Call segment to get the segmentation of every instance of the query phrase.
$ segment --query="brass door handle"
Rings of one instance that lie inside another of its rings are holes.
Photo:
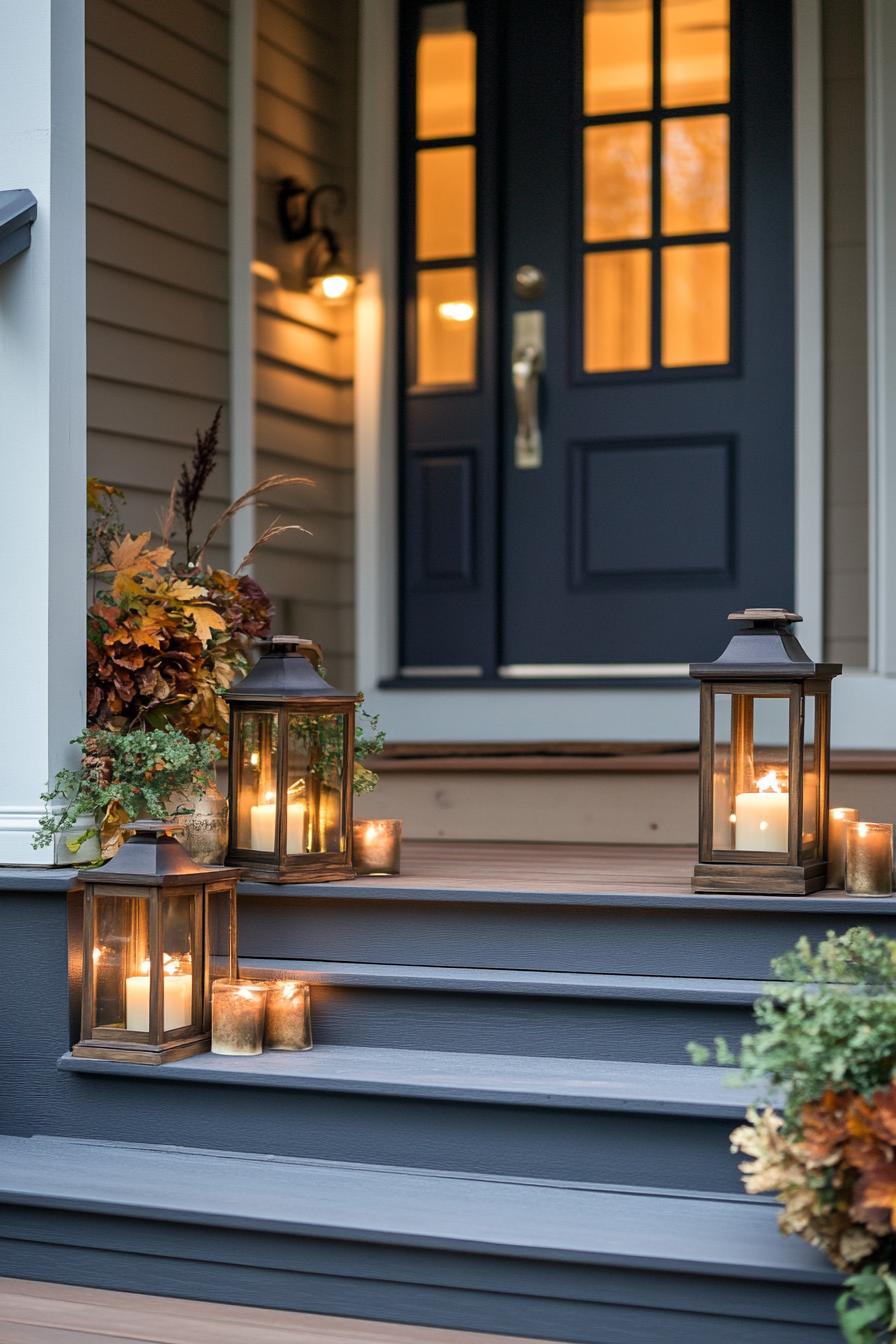
[[[514,349],[512,359],[512,376],[516,417],[516,429],[514,441],[514,459],[517,469],[534,469],[542,466],[542,437],[539,419],[538,387],[540,374],[544,368],[544,316],[543,312],[529,311],[514,314]]]

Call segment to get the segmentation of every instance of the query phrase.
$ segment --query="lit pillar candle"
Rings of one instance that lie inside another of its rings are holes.
[[[381,820],[361,820],[353,823],[353,865],[358,875],[397,875],[400,871],[400,851],[402,824],[398,819]]]
[[[163,1030],[167,1031],[190,1025],[192,1018],[193,983],[191,974],[166,971],[163,975]],[[126,1030],[149,1032],[150,992],[149,960],[142,962],[141,970],[147,973],[126,978]],[[169,958],[169,965],[180,965]]]
[[[267,984],[218,979],[212,983],[211,1052],[223,1055],[257,1055],[262,1053],[264,1036]]]
[[[252,806],[250,815],[251,829],[251,849],[273,853],[276,833],[276,803],[272,801]],[[287,835],[286,854],[297,854],[305,852],[305,802],[293,802],[287,804]]]
[[[891,895],[893,887],[893,824],[860,821],[848,824],[846,840],[846,858],[845,889],[848,894],[878,895]]]
[[[771,770],[758,780],[756,792],[737,794],[735,801],[735,850],[781,852],[788,850],[789,794],[781,791],[775,771]]]
[[[844,886],[846,861],[846,836],[849,825],[859,820],[858,812],[855,808],[835,807],[829,811],[828,873],[827,886],[839,888]]]
[[[266,1049],[302,1051],[312,1048],[310,1009],[310,990],[307,983],[296,981],[275,981],[269,983],[266,1004],[264,1044]]]

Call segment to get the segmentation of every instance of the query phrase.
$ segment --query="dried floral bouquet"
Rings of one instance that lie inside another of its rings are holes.
[[[842,935],[829,934],[814,950],[806,939],[771,964],[775,980],[753,1007],[758,1030],[743,1038],[737,1053],[718,1037],[712,1052],[699,1043],[688,1046],[694,1063],[738,1064],[741,1080],[767,1088],[767,1105],[748,1110],[747,1122],[732,1133],[732,1150],[746,1155],[740,1167],[748,1193],[774,1193],[783,1207],[778,1220],[782,1234],[796,1233],[825,1252],[837,1267],[850,1273],[837,1305],[842,1334],[849,1344],[892,1344],[896,1339],[896,954],[896,941],[854,927]]]

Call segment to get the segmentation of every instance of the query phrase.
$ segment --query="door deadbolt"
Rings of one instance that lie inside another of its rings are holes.
[[[530,300],[542,297],[545,289],[545,278],[543,272],[536,267],[528,264],[519,267],[516,271],[514,277],[514,293],[519,299]]]

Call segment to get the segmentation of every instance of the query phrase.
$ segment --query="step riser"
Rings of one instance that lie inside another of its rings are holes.
[[[665,1273],[633,1268],[565,1265],[536,1259],[524,1260],[291,1237],[37,1209],[0,1207],[0,1252],[7,1275],[100,1287],[275,1308],[560,1340],[580,1344],[757,1344],[835,1344],[840,1337],[834,1323],[834,1290],[830,1287]]]
[[[312,983],[312,1015],[314,1039],[316,1043],[363,1046],[683,1064],[689,1062],[685,1047],[689,1040],[711,1041],[717,1033],[736,1039],[753,1024],[749,1006],[607,999],[595,1000],[389,989],[353,988]]]
[[[858,915],[853,917],[788,907],[766,910],[725,908],[695,909],[673,903],[641,907],[561,905],[516,901],[505,905],[457,900],[324,899],[252,895],[240,901],[239,945],[241,957],[261,962],[287,956],[312,960],[683,977],[725,976],[735,979],[765,979],[772,959],[804,935],[818,941],[831,929],[842,931],[858,923],[892,935],[896,929],[896,902],[881,901],[881,916]]]
[[[53,1122],[44,1110],[38,1119],[28,1101],[11,1105],[3,1130],[16,1134],[53,1133],[89,1138],[273,1154],[285,1156],[561,1180],[729,1193],[743,1191],[727,1138],[737,1119],[696,1117],[658,1112],[564,1110],[541,1107],[286,1090],[96,1075],[61,1075],[64,1105]]]

